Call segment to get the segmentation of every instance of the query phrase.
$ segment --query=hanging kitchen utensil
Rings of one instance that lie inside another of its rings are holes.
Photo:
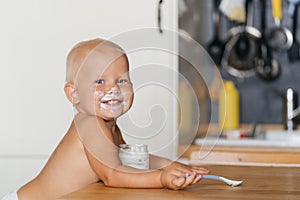
[[[294,10],[293,19],[293,26],[292,30],[293,38],[294,38],[293,43],[291,47],[288,52],[288,57],[290,62],[294,62],[299,60],[300,58],[300,45],[298,41],[297,40],[297,33],[298,15],[298,2],[295,6]]]
[[[161,21],[162,17],[161,8],[163,1],[164,0],[159,0],[158,5],[158,11],[157,20],[159,33],[163,34],[161,33],[163,33],[162,24],[161,26]]]
[[[225,46],[223,41],[221,41],[220,36],[220,14],[218,9],[220,2],[220,0],[215,0],[214,3],[214,11],[213,15],[214,27],[215,34],[213,40],[208,44],[207,49],[208,52],[213,60],[217,66],[220,66],[223,53]]]
[[[277,78],[279,76],[280,72],[280,66],[278,62],[278,61],[273,58],[272,58],[269,46],[266,42],[265,34],[266,22],[266,0],[261,0],[261,30],[262,36],[260,40],[260,46],[258,56],[255,60],[257,66],[256,67],[256,71],[259,77],[263,79],[264,80],[273,80]]]
[[[275,24],[275,26],[270,32],[268,38],[268,43],[270,47],[278,51],[285,51],[289,49],[292,45],[293,41],[293,36],[289,29],[286,29],[288,28],[282,26],[281,22],[282,18],[282,0],[272,0],[272,11]]]
[[[255,59],[257,56],[261,35],[260,31],[253,26],[254,9],[252,0],[248,0],[246,3],[246,10],[247,16],[246,25],[242,25],[236,26],[229,30],[228,33],[224,54],[222,60],[222,65],[231,75],[243,78],[255,75]]]
[[[261,51],[260,49],[261,58],[257,59],[256,62],[257,64],[256,71],[259,77],[265,80],[273,80],[277,78],[280,74],[280,66],[277,60],[273,59],[270,54],[269,47],[266,45],[261,45]]]

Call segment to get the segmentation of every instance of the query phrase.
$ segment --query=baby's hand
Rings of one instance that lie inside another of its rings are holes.
[[[207,174],[209,171],[203,168],[198,167],[194,166],[194,167],[189,166],[176,162],[175,162],[170,165],[169,166],[164,168],[162,173],[161,176],[161,181],[163,185],[164,186],[170,189],[179,190],[179,189],[183,189],[187,187],[200,181],[201,179],[201,175],[203,174]]]

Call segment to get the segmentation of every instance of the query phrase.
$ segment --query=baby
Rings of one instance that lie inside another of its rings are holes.
[[[129,75],[129,65],[127,56],[121,48],[112,42],[100,39],[89,40],[78,44],[72,49],[67,58],[66,83],[64,88],[67,98],[74,106],[77,112],[66,134],[62,140],[58,145],[39,175],[31,181],[23,186],[14,194],[9,194],[14,199],[25,200],[44,199],[55,199],[84,187],[90,184],[102,181],[106,186],[115,187],[138,188],[167,188],[176,190],[185,188],[190,185],[199,182],[202,174],[207,174],[208,170],[198,167],[192,167],[160,157],[152,155],[149,158],[149,170],[144,170],[122,165],[118,155],[119,145],[125,143],[122,136],[121,132],[116,123],[116,119],[130,109],[133,101],[133,93],[132,84]],[[3,199],[10,199],[8,195]]]

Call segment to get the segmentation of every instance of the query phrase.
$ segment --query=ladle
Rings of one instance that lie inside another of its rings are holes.
[[[288,52],[288,57],[290,61],[290,62],[294,62],[299,60],[300,58],[300,53],[299,48],[300,50],[300,45],[298,41],[297,40],[297,33],[298,15],[298,4],[300,3],[296,3],[295,8],[293,15],[293,27],[292,31],[293,37],[294,38],[293,43],[291,47]]]
[[[287,28],[282,26],[281,22],[282,18],[282,0],[272,0],[272,11],[275,24],[275,26],[270,32],[270,33],[268,37],[268,43],[270,47],[275,49],[276,50],[281,51],[285,51],[289,49],[292,45],[293,41],[293,36],[291,32]]]
[[[208,44],[207,48],[208,52],[217,66],[218,66],[221,64],[221,60],[223,55],[223,53],[225,46],[224,42],[220,40],[220,14],[218,10],[219,2],[220,4],[219,0],[215,0],[214,3],[214,11],[213,15],[214,27],[215,35],[212,41]]]
[[[259,55],[256,59],[255,57],[256,65],[256,71],[258,76],[264,80],[272,80],[276,79],[279,75],[280,73],[280,66],[278,62],[278,61],[273,58],[272,57],[270,50],[271,50],[266,42],[264,34],[265,33],[266,21],[266,0],[261,0],[261,28],[262,36],[260,40],[260,46],[258,50],[259,54]]]

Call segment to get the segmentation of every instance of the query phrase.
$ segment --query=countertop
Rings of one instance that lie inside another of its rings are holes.
[[[261,199],[265,200],[270,199],[274,200],[295,199],[300,199],[300,167],[287,167],[253,166],[235,166],[209,165],[204,167],[210,170],[211,174],[223,176],[231,179],[244,181],[242,185],[237,187],[231,187],[222,182],[213,180],[203,180],[199,183],[186,188],[185,190],[175,191],[167,189],[137,189],[115,188],[106,187],[101,183],[96,183],[64,197],[61,200],[104,199],[108,200],[112,199],[117,200],[137,200],[170,199],[174,200],[181,199],[195,200],[220,199],[243,199],[256,200]]]

